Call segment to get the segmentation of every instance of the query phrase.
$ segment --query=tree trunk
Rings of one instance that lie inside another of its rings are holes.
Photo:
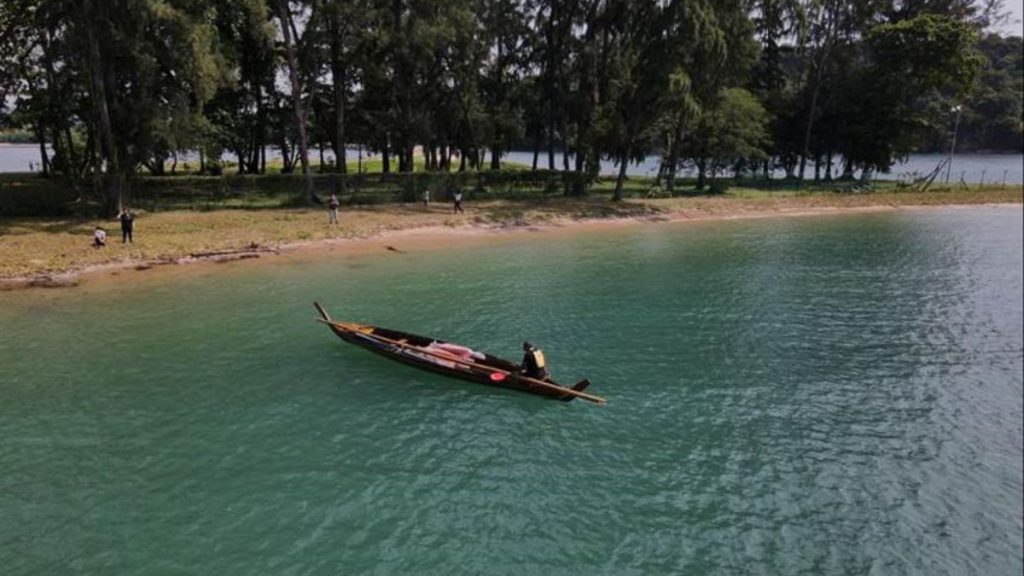
[[[70,127],[65,126],[64,131],[64,135],[67,142],[67,149],[66,147],[67,157],[64,164],[65,164],[68,177],[77,178],[77,169],[79,165],[78,155],[74,143]]]
[[[669,154],[666,177],[667,189],[670,195],[674,195],[674,188],[675,184],[679,151],[679,145],[682,140],[683,134],[683,127],[686,123],[686,115],[683,115],[679,121],[672,135],[672,139],[669,145]]]
[[[666,185],[666,189],[670,195],[674,195],[674,190],[677,168],[674,153],[669,159],[666,168],[666,173],[665,177]]]
[[[90,80],[93,93],[91,98],[100,135],[101,153],[106,165],[106,172],[108,176],[109,194],[107,200],[107,210],[111,213],[120,212],[123,207],[123,177],[115,143],[104,78],[104,63],[100,46],[99,16],[96,12],[93,0],[82,0],[83,10],[87,24],[89,48]]]
[[[313,201],[312,175],[309,170],[308,143],[305,125],[305,115],[301,100],[302,92],[299,83],[296,51],[292,35],[292,26],[290,9],[288,5],[289,0],[278,0],[278,15],[281,25],[284,40],[287,64],[296,125],[299,137],[299,148],[300,160],[304,177],[304,195],[308,203]]]
[[[496,141],[492,146],[491,151],[491,162],[490,166],[491,170],[498,171],[501,169],[500,158],[499,146]]]
[[[548,169],[553,171],[555,168],[554,145],[554,140],[553,129],[549,126],[547,133],[547,142],[548,146],[547,150],[548,154]]]
[[[382,150],[382,174],[389,174],[391,170],[390,153],[390,147],[389,138],[385,136],[385,142],[384,146]]]
[[[800,154],[799,169],[797,173],[797,180],[802,183],[804,179],[804,173],[812,135],[814,122],[814,118],[816,111],[819,89],[817,82],[812,93],[811,105],[806,124],[802,149]]]
[[[165,163],[165,157],[159,154],[155,154],[151,162],[148,166],[153,176],[163,176],[165,173],[164,165]]]
[[[49,177],[50,173],[50,160],[46,148],[46,143],[45,130],[41,120],[36,122],[36,133],[39,144],[41,164],[40,169],[43,177]]]
[[[624,182],[626,178],[626,173],[628,164],[628,160],[630,156],[629,149],[620,157],[620,164],[613,196],[613,201],[621,201],[623,197],[622,192]]]
[[[663,162],[664,171],[665,187],[671,196],[674,192],[675,181],[677,168],[677,144],[680,138],[681,128],[676,128],[670,133],[666,154]]]
[[[537,168],[540,149],[540,141],[541,139],[539,131],[534,138],[532,165],[531,170],[536,172]]]
[[[854,180],[854,168],[853,164],[852,159],[848,158],[844,158],[844,167],[842,175],[840,176],[840,180]]]
[[[805,129],[803,144],[800,157],[798,177],[798,181],[802,183],[804,179],[804,171],[806,164],[807,157],[809,153],[821,83],[826,61],[832,46],[827,43],[823,46],[821,56],[815,66],[815,71],[811,102]]]
[[[284,130],[282,130],[282,138],[280,146],[280,150],[282,158],[282,163],[281,174],[289,174],[293,172],[293,167],[291,161],[292,155],[291,155],[287,136]]]
[[[260,173],[260,165],[259,158],[261,137],[262,125],[262,107],[260,89],[258,84],[254,91],[254,97],[256,104],[256,115],[257,121],[253,128],[248,156],[249,170],[254,174]]]
[[[253,161],[258,163],[258,174],[265,174],[266,170],[266,113],[262,96],[263,88],[261,86],[257,88],[257,100],[256,98],[258,123],[257,130],[257,140],[255,145],[258,150],[258,159]]]
[[[581,196],[585,195],[584,178],[584,174],[587,158],[587,154],[582,150],[577,147],[575,158],[575,176],[570,187],[566,187],[569,194],[575,196]]]
[[[335,136],[334,140],[335,166],[336,172],[346,173],[345,109],[346,72],[342,63],[342,50],[341,23],[336,20],[340,18],[336,11],[332,18],[334,28],[331,41],[332,63],[332,79],[334,95],[335,117]],[[344,191],[344,178],[341,185]]]

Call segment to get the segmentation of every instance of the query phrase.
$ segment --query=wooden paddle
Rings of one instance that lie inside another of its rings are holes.
[[[488,370],[495,374],[500,374],[504,377],[513,376],[521,380],[537,386],[583,399],[599,404],[607,403],[604,398],[592,395],[579,391],[545,382],[541,380],[489,366],[480,365],[440,351],[430,350],[410,345],[378,335],[362,333],[367,337],[388,343],[400,347],[405,348],[471,367]],[[316,318],[317,321],[349,331],[361,332],[362,325],[337,322],[322,318]]]

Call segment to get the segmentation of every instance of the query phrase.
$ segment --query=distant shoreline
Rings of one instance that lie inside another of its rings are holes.
[[[341,227],[328,227],[323,210],[220,211],[211,213],[169,212],[140,215],[135,244],[121,244],[115,221],[105,224],[109,234],[108,247],[96,250],[90,246],[92,221],[27,223],[22,231],[15,220],[0,237],[0,254],[6,254],[6,261],[0,263],[0,290],[51,287],[70,287],[123,271],[180,268],[182,264],[312,256],[416,253],[471,242],[489,241],[526,232],[550,234],[669,223],[850,214],[941,207],[992,205],[1021,207],[1021,188],[998,191],[916,194],[821,195],[764,199],[704,198],[629,201],[615,204],[604,201],[572,200],[538,203],[487,202],[467,205],[467,215],[451,216],[448,204],[434,204],[428,209],[404,205],[343,210]],[[209,227],[209,238],[201,232]],[[37,223],[41,230],[28,229]]]

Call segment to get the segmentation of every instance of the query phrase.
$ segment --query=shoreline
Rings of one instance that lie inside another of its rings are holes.
[[[803,201],[770,202],[763,206],[751,206],[734,199],[712,199],[706,203],[696,202],[650,209],[649,203],[641,202],[633,213],[592,216],[563,209],[550,214],[529,216],[519,213],[508,219],[485,221],[479,217],[464,220],[454,225],[450,221],[421,223],[392,222],[393,227],[378,227],[367,233],[317,239],[247,244],[241,247],[221,246],[213,249],[152,257],[130,257],[112,261],[71,266],[64,270],[43,270],[25,274],[0,277],[0,291],[21,290],[36,288],[69,288],[105,276],[114,276],[129,270],[138,272],[197,264],[221,263],[248,260],[266,260],[266,255],[281,258],[325,257],[327,253],[360,256],[387,251],[398,254],[451,247],[453,242],[460,244],[518,236],[524,233],[583,233],[630,226],[837,215],[889,212],[935,208],[978,207],[983,206],[1022,207],[1019,201],[927,203],[898,203],[879,201],[853,205],[821,203],[807,196]],[[113,232],[110,237],[111,244],[116,244]]]

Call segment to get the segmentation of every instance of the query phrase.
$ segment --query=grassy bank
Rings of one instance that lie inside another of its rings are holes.
[[[322,198],[335,192],[346,207],[419,201],[424,190],[430,190],[433,200],[447,200],[452,190],[459,189],[469,201],[508,200],[539,201],[563,196],[581,186],[584,176],[557,171],[511,168],[495,171],[438,173],[434,172],[390,173],[313,174],[312,181],[314,192]],[[310,205],[304,191],[304,178],[297,174],[210,176],[183,175],[154,177],[138,175],[128,180],[126,199],[133,207],[150,213],[180,210],[203,211],[226,209],[251,209],[299,208]],[[63,180],[42,178],[37,174],[0,174],[0,218],[35,216],[64,217],[87,217],[102,214],[103,200],[91,181],[69,184]],[[875,181],[867,189],[859,182],[798,183],[784,180],[740,180],[724,179],[716,182],[711,188],[728,191],[733,197],[796,196],[830,193],[896,192],[907,190],[894,181]],[[680,179],[673,195],[656,185],[651,178],[631,177],[625,181],[624,196],[643,199],[702,195],[694,179]],[[588,183],[590,194],[610,194],[615,186],[614,178],[602,177]],[[932,192],[967,192],[979,186],[933,187]]]
[[[178,260],[195,254],[260,247],[276,247],[300,243],[368,237],[393,231],[426,227],[504,227],[542,224],[554,221],[602,218],[705,218],[778,214],[823,208],[856,208],[874,206],[923,206],[1022,202],[1022,187],[921,193],[882,191],[869,193],[795,192],[737,188],[724,195],[712,197],[634,198],[620,203],[610,202],[606,194],[596,193],[582,199],[555,197],[526,200],[487,200],[467,201],[464,215],[453,215],[447,203],[434,203],[427,207],[416,204],[385,204],[344,207],[340,225],[328,226],[325,211],[320,207],[280,208],[273,207],[205,210],[171,209],[152,212],[140,211],[136,223],[135,244],[121,244],[117,222],[80,217],[0,219],[0,279],[74,271],[98,265]],[[97,224],[105,226],[110,234],[109,246],[100,250],[90,247],[92,229]]]
[[[447,199],[449,191],[460,188],[468,199],[531,199],[561,195],[580,178],[574,174],[543,170],[533,171],[511,170],[452,173],[420,172],[406,173],[312,174],[313,192],[322,197],[336,192],[344,205],[355,206],[417,201],[428,188],[435,199]],[[255,209],[301,207],[309,203],[304,192],[304,177],[297,174],[267,174],[261,175],[193,176],[136,176],[128,180],[126,199],[133,207],[152,212],[172,210],[214,210],[228,208]],[[96,193],[92,181],[71,185],[61,180],[20,173],[16,174],[0,174],[0,217],[25,216],[75,216],[94,215],[101,212],[102,198]],[[632,190],[642,191],[648,184],[643,179],[631,182]]]

